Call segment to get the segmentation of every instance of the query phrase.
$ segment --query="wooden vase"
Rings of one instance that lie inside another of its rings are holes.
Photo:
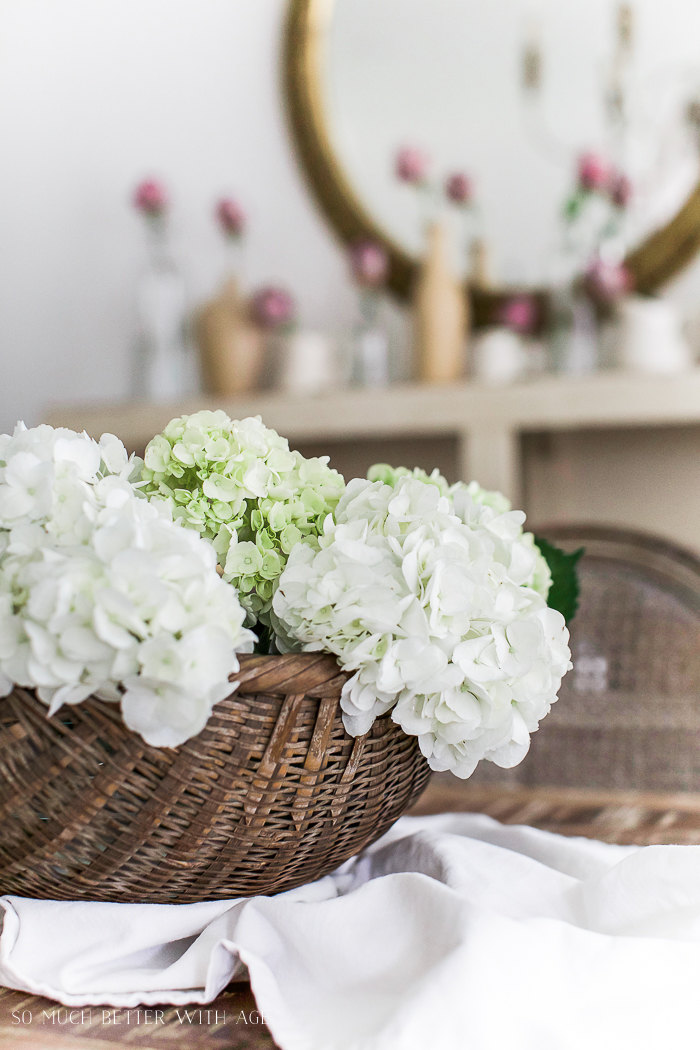
[[[418,376],[421,381],[429,383],[450,383],[462,378],[465,370],[466,342],[469,323],[469,307],[466,290],[455,276],[450,266],[446,229],[435,222],[428,229],[426,254],[420,268],[414,299]]]
[[[200,351],[203,381],[207,392],[225,395],[235,395],[256,389],[260,382],[265,350],[265,341],[263,332],[250,318],[248,303],[242,295],[235,279],[230,277],[224,284],[216,297],[204,305],[195,317],[194,326],[196,340]]]

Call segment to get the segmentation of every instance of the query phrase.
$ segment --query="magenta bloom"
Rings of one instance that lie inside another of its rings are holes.
[[[254,320],[263,327],[270,329],[282,328],[289,325],[294,321],[296,309],[294,301],[290,294],[283,289],[272,286],[266,286],[255,293],[251,301],[251,312]]]
[[[408,146],[400,148],[396,156],[395,169],[396,177],[403,182],[419,185],[427,180],[429,161],[427,154],[415,147]]]
[[[216,216],[222,229],[228,236],[236,238],[240,237],[244,233],[246,217],[244,212],[238,202],[230,198],[225,198],[220,200],[216,207]]]
[[[610,167],[603,157],[593,152],[588,152],[581,156],[578,163],[578,180],[581,188],[588,191],[605,191],[608,187],[610,176]]]
[[[388,270],[388,254],[382,246],[372,241],[360,241],[353,245],[350,251],[350,260],[352,272],[355,279],[360,285],[368,287],[376,287],[381,285],[385,282]]]
[[[634,282],[631,274],[624,264],[607,262],[596,255],[589,265],[584,276],[585,291],[596,301],[603,304],[612,304],[632,290]]]
[[[500,320],[503,325],[514,331],[524,334],[534,331],[538,317],[537,305],[531,297],[524,295],[520,295],[507,300],[500,311]]]
[[[623,209],[628,205],[632,192],[632,186],[630,181],[624,173],[618,172],[613,172],[609,181],[608,190],[611,201],[615,206]]]
[[[448,200],[455,204],[465,206],[471,204],[473,197],[473,188],[471,180],[466,173],[456,172],[449,176],[445,183],[445,194]]]
[[[162,215],[169,203],[168,194],[163,184],[155,179],[148,179],[140,183],[135,189],[133,201],[135,207],[148,215],[155,216]]]

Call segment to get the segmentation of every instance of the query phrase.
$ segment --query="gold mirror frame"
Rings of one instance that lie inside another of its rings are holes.
[[[321,73],[326,33],[335,0],[290,0],[284,36],[283,57],[284,95],[297,152],[304,174],[322,210],[336,232],[346,244],[365,238],[383,244],[389,256],[389,287],[400,299],[409,297],[418,263],[395,243],[369,214],[350,184],[333,149],[328,132],[321,83]],[[635,290],[642,294],[653,294],[688,264],[700,250],[700,181],[683,206],[669,223],[652,234],[626,257],[625,262],[633,277]],[[472,289],[474,324],[484,323],[491,316],[495,302],[502,300],[504,292],[488,292]]]

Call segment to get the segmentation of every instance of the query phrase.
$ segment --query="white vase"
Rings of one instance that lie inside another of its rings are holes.
[[[648,297],[630,296],[619,305],[618,350],[618,361],[621,366],[628,369],[658,374],[672,374],[689,370],[693,365],[693,353],[682,332],[680,319],[674,305],[667,300]]]

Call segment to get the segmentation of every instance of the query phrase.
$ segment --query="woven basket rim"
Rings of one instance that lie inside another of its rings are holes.
[[[297,693],[315,697],[340,696],[343,687],[351,675],[342,671],[335,656],[326,652],[309,652],[282,654],[247,654],[239,655],[240,670],[229,676],[229,680],[241,695],[289,695]]]

